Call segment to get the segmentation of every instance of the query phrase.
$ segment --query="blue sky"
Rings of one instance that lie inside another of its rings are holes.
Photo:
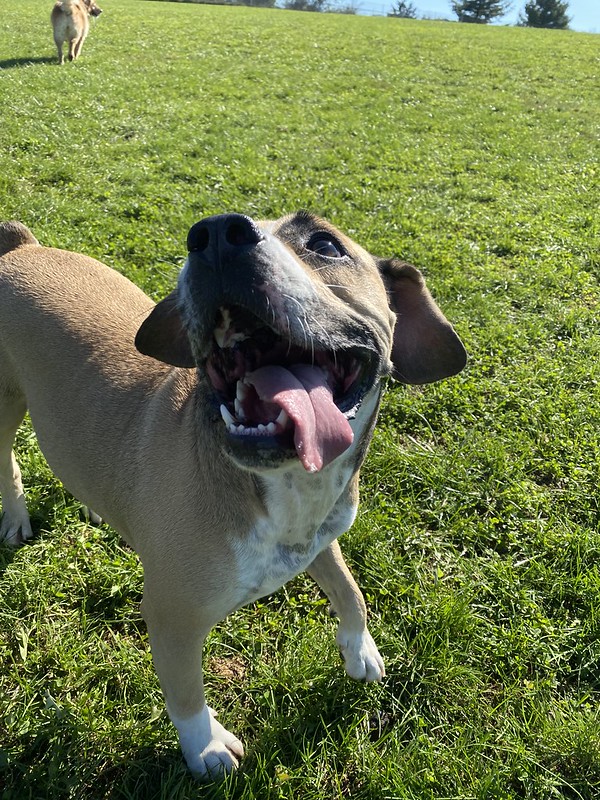
[[[568,11],[571,21],[570,27],[574,30],[600,33],[600,0],[569,0]],[[454,18],[451,8],[450,0],[410,0],[418,11],[419,16],[445,17],[450,19]],[[513,24],[517,19],[527,0],[512,0],[512,10],[504,17],[497,21],[506,24]]]

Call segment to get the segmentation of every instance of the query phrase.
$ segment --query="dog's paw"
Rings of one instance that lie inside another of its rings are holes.
[[[3,515],[0,521],[0,541],[4,541],[8,545],[12,547],[17,547],[33,537],[30,521],[26,510],[23,512],[12,515],[7,510]]]
[[[202,780],[220,780],[239,767],[239,761],[244,755],[243,744],[216,720],[214,711],[205,705],[201,712],[188,720],[182,721],[172,720],[178,729],[182,751],[189,769],[194,776]]]
[[[81,516],[84,521],[95,527],[100,527],[103,523],[103,518],[87,506],[83,505],[81,508]]]
[[[385,675],[385,667],[381,656],[370,633],[366,629],[358,633],[346,631],[339,629],[336,639],[345,662],[345,668],[348,675],[354,679],[369,682],[382,680]]]

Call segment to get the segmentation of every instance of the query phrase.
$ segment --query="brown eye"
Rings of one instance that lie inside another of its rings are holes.
[[[333,237],[323,234],[319,234],[312,237],[307,244],[307,249],[308,249],[320,256],[330,258],[341,258],[346,255],[341,246]]]

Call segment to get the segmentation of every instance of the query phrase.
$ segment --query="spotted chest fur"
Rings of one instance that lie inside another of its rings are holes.
[[[294,465],[285,471],[268,477],[265,481],[265,503],[269,513],[258,520],[248,535],[235,545],[237,582],[240,606],[273,592],[307,568],[318,554],[353,524],[358,504],[349,502],[345,490],[354,470],[349,459],[347,465],[325,470],[318,475],[307,475],[300,465]]]

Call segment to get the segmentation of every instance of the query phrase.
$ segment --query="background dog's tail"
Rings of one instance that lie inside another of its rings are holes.
[[[9,221],[0,224],[0,256],[1,256],[21,246],[30,244],[37,245],[40,244],[27,227],[17,221]]]

